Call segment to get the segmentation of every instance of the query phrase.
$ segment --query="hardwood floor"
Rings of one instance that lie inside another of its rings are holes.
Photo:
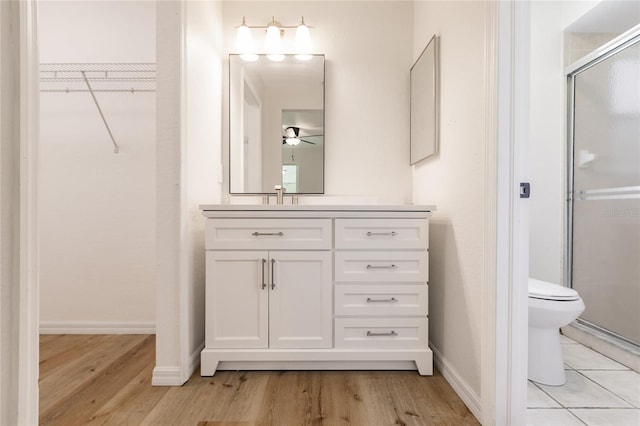
[[[183,387],[151,387],[151,378],[155,357],[155,335],[42,335],[40,341],[40,424],[45,425],[191,425],[197,426],[244,425],[473,425],[479,424],[438,371],[429,377],[421,377],[415,372],[325,371],[232,371],[221,371],[212,377],[201,377],[198,370]]]

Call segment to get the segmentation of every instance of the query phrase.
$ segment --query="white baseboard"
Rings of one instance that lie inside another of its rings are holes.
[[[152,386],[180,386],[184,383],[181,376],[181,369],[177,366],[175,367],[155,367],[153,371],[152,378]]]
[[[126,321],[41,321],[39,326],[40,334],[156,334],[156,326],[155,322]]]
[[[203,340],[198,348],[190,354],[189,365],[188,364],[187,376],[184,380],[184,382],[188,381],[191,376],[200,365],[201,361],[201,353],[205,346],[205,342]]]
[[[152,376],[152,386],[181,386],[188,381],[191,376],[200,364],[200,356],[201,352],[204,348],[204,340],[197,349],[190,354],[189,363],[185,376],[182,376],[180,366],[166,367],[155,367]]]
[[[463,380],[457,372],[451,365],[434,346],[430,344],[434,357],[434,362],[437,368],[476,418],[479,422],[482,417],[481,414],[481,399],[472,389],[467,382]]]

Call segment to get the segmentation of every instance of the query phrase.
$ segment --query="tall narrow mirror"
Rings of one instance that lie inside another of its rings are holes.
[[[260,54],[255,62],[246,62],[238,55],[232,54],[229,58],[229,152],[230,158],[229,177],[231,194],[250,194],[273,193],[275,185],[282,185],[286,193],[307,194],[322,194],[324,189],[324,55],[314,55],[308,60],[299,60],[293,55],[286,55],[283,61],[275,62]]]

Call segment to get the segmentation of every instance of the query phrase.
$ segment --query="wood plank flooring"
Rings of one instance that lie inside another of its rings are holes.
[[[434,376],[422,377],[415,372],[327,371],[219,371],[212,377],[201,377],[198,370],[183,387],[151,387],[151,377],[155,359],[155,335],[42,335],[40,339],[40,425],[183,425],[203,426],[322,425],[475,425],[479,424],[439,372],[435,371]]]

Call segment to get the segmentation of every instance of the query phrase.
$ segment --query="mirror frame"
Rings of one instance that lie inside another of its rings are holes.
[[[234,196],[243,196],[270,195],[275,194],[275,190],[270,192],[233,192],[231,186],[232,173],[231,148],[232,134],[231,121],[232,123],[231,110],[231,57],[240,57],[240,54],[230,53],[228,56],[227,79],[228,100],[226,106],[227,110],[228,132],[227,138],[228,160],[228,194]],[[313,54],[312,57],[322,57],[322,73],[323,77],[322,86],[322,112],[323,134],[326,134],[326,61],[325,54]],[[286,193],[290,195],[325,195],[326,155],[326,137],[323,137],[322,158],[322,188],[321,192],[306,192]],[[292,57],[296,54],[284,54],[288,57]],[[259,54],[260,57],[266,57],[266,54]]]
[[[439,37],[434,35],[420,55],[410,71],[410,165],[413,165],[426,158],[437,153],[439,149],[439,103],[440,99],[439,92],[440,88],[439,75]]]

